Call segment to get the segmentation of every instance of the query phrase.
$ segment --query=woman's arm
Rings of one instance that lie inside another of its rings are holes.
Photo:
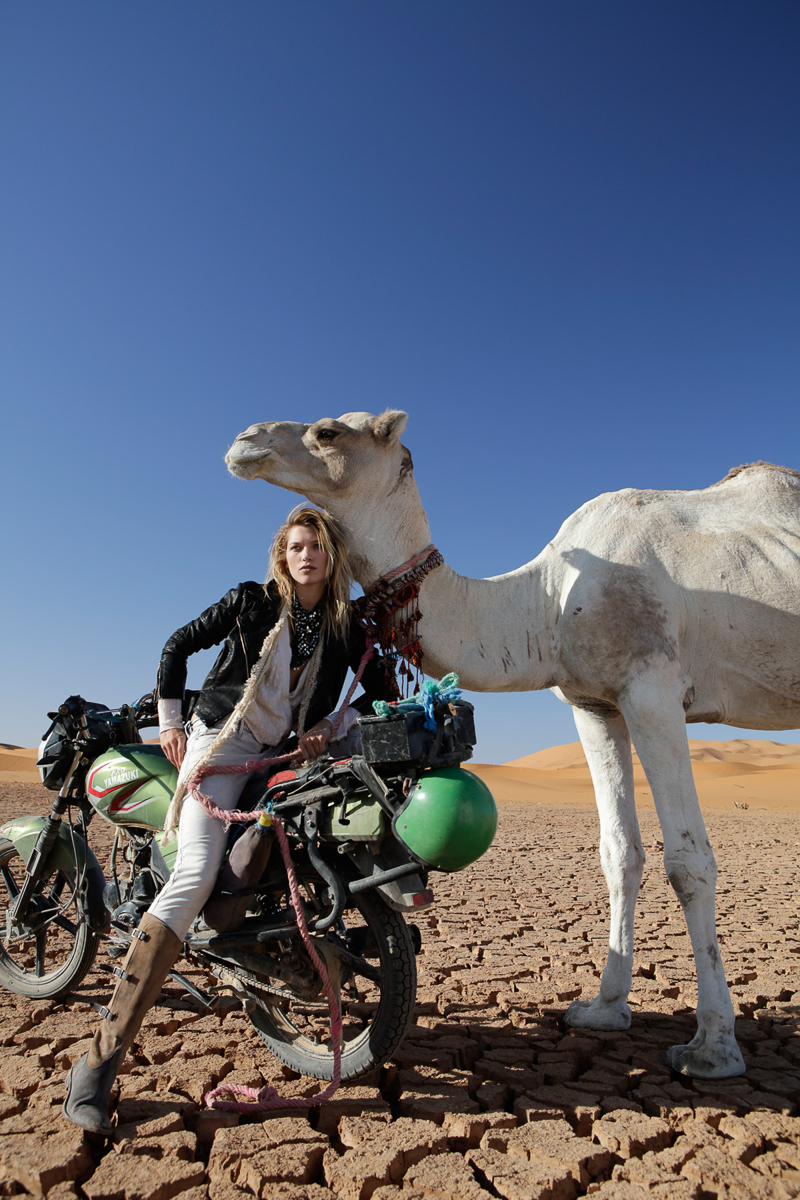
[[[171,727],[160,732],[159,737],[161,746],[167,758],[179,771],[185,758],[186,736],[184,729]]]
[[[331,739],[333,724],[331,718],[324,718],[298,739],[298,748],[302,754],[304,760],[308,761],[319,757],[325,752]]]
[[[186,679],[188,657],[199,650],[208,648],[221,642],[233,629],[242,606],[245,586],[241,584],[236,588],[232,589],[216,604],[209,607],[195,620],[175,631],[165,645],[160,662],[157,687],[160,731],[159,740],[168,759],[179,770],[185,755],[186,739],[181,711]]]
[[[246,585],[241,584],[230,590],[219,602],[206,609],[198,618],[175,631],[167,641],[162,652],[158,676],[157,692],[159,700],[166,699],[182,700],[186,681],[186,667],[189,656],[198,651],[219,644],[235,627],[237,618],[241,612]]]

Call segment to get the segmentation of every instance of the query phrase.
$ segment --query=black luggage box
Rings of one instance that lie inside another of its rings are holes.
[[[409,762],[427,758],[437,735],[425,727],[425,714],[419,711],[408,713],[393,713],[388,717],[370,716],[361,716],[358,721],[361,731],[363,756],[370,763]],[[475,740],[473,706],[467,702],[460,701],[450,706],[456,740],[460,745],[474,746]]]

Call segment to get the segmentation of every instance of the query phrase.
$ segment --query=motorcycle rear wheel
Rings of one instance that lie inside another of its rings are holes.
[[[355,927],[370,946],[365,955],[370,959],[378,958],[379,981],[365,979],[357,974],[352,981],[363,994],[351,999],[355,987],[346,985],[341,995],[343,1023],[341,1080],[353,1079],[384,1063],[398,1048],[411,1025],[416,997],[416,962],[411,931],[400,914],[393,912],[375,892],[357,897],[357,910],[348,910],[344,917],[349,928]],[[329,1081],[333,1075],[334,1056],[330,1038],[329,1009],[324,992],[317,1001],[287,1003],[283,1001],[270,1004],[262,995],[249,1016],[261,1038],[277,1058],[299,1074]]]
[[[100,940],[72,906],[67,913],[57,911],[71,895],[75,880],[74,873],[54,870],[41,881],[40,890],[33,898],[29,918],[38,910],[41,915],[41,924],[26,937],[8,938],[6,912],[21,888],[25,875],[25,862],[11,841],[0,837],[0,985],[17,994],[36,999],[52,999],[65,995],[84,978],[93,964]]]

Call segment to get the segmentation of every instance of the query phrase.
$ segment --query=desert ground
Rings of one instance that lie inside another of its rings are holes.
[[[691,952],[682,914],[663,872],[659,826],[641,769],[637,766],[637,800],[648,859],[637,912],[637,945],[630,1031],[605,1034],[567,1030],[562,1016],[571,999],[595,993],[607,947],[607,900],[598,859],[598,825],[586,766],[579,745],[559,747],[500,766],[474,766],[498,798],[500,820],[497,839],[483,859],[458,875],[432,875],[436,904],[417,918],[423,936],[415,1023],[396,1057],[319,1108],[252,1118],[204,1111],[203,1094],[220,1081],[276,1085],[283,1095],[313,1095],[320,1085],[294,1075],[272,1058],[239,1008],[209,1014],[169,982],[146,1021],[119,1081],[114,1142],[95,1145],[59,1117],[65,1071],[86,1050],[96,1017],[88,1002],[106,1000],[110,980],[102,952],[73,1001],[35,1002],[0,991],[0,1193],[98,1200],[232,1200],[254,1196],[289,1200],[454,1200],[568,1200],[584,1194],[619,1200],[785,1198],[800,1195],[800,934],[796,862],[800,837],[800,747],[741,740],[691,743],[698,789],[719,868],[718,929],[748,1074],[736,1079],[702,1083],[678,1076],[660,1063],[665,1047],[693,1036],[696,995]],[[44,811],[51,800],[32,774],[34,751],[0,750],[0,817]]]

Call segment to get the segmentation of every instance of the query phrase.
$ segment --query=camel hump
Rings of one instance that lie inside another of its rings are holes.
[[[786,477],[786,481],[792,486],[800,486],[800,472],[794,469],[759,460],[759,461],[738,466],[731,469],[724,478],[710,487],[718,487],[727,483],[745,472],[765,472]]]

